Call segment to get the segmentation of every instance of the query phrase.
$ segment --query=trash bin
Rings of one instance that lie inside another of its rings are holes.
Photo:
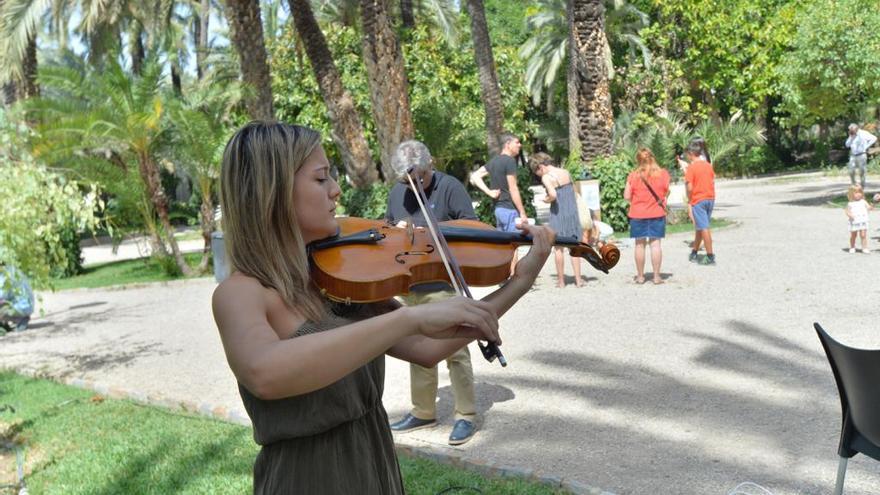
[[[226,254],[224,235],[223,232],[218,231],[212,233],[212,243],[211,243],[213,258],[213,263],[215,280],[219,283],[229,276],[229,266]]]

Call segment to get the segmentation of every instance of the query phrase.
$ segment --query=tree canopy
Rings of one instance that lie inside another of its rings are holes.
[[[789,113],[785,121],[795,124],[829,123],[837,119],[860,117],[866,104],[880,104],[880,63],[877,58],[880,53],[880,3],[855,0],[814,0],[808,7],[796,13],[792,23],[798,27],[790,41],[790,50],[783,55],[778,68],[783,109]]]

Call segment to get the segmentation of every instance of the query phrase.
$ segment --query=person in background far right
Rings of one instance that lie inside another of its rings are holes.
[[[864,198],[863,189],[858,185],[851,185],[847,194],[848,202],[845,211],[849,220],[850,240],[850,244],[849,253],[856,253],[855,242],[858,235],[861,239],[862,253],[866,254],[871,253],[867,246],[868,215],[868,211],[873,209],[873,206],[868,203]]]
[[[689,200],[688,214],[695,227],[695,235],[692,250],[689,256],[689,261],[694,262],[698,261],[698,255],[701,245],[705,244],[706,256],[699,262],[704,265],[715,265],[716,263],[711,234],[710,223],[715,200],[714,180],[715,176],[712,164],[702,157],[705,145],[694,139],[688,146],[685,155],[689,164],[685,173],[686,189]]]
[[[850,150],[849,154],[848,169],[852,185],[856,185],[855,175],[858,170],[860,177],[859,184],[863,191],[865,187],[867,163],[867,150],[877,141],[877,137],[865,130],[859,128],[857,124],[851,123],[848,128],[848,137],[844,145]]]

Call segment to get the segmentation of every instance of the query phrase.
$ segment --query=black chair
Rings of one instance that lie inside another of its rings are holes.
[[[838,452],[840,459],[834,495],[842,494],[844,480],[848,459],[860,452],[880,462],[880,350],[867,350],[848,347],[832,339],[817,322],[814,327],[824,348],[835,378],[841,402],[842,412],[842,425]]]

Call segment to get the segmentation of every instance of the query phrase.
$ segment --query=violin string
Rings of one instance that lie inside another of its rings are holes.
[[[415,194],[416,199],[423,213],[430,233],[434,241],[439,247],[438,251],[445,268],[455,291],[458,295],[463,295],[463,289],[458,283],[457,278],[453,274],[451,265],[447,258],[445,251],[445,243],[441,243],[433,224],[433,216],[429,217],[430,212],[420,196],[424,194],[421,184],[415,182],[408,170],[406,176]]]

